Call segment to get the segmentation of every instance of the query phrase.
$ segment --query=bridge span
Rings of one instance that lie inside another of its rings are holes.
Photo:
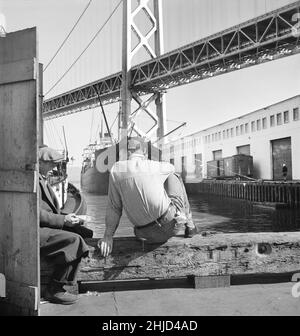
[[[144,95],[148,93],[164,92],[168,89],[213,77],[296,54],[300,53],[300,0],[291,4],[228,29],[195,42],[133,67],[131,71],[131,89],[139,95]],[[46,100],[43,106],[43,114],[44,120],[60,117],[99,106],[99,96],[103,105],[111,104],[120,101],[120,92],[122,84],[122,72],[117,73]]]

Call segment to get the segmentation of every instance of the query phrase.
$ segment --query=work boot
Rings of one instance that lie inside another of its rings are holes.
[[[198,234],[198,231],[196,227],[193,228],[186,226],[185,231],[184,238],[191,238],[197,234]]]
[[[48,287],[45,293],[44,299],[52,303],[66,305],[70,305],[76,303],[78,299],[78,295],[72,294],[66,291],[63,287],[63,285],[57,284],[53,284],[49,286]]]
[[[187,222],[185,224],[185,232],[184,237],[187,238],[191,238],[195,235],[199,233],[199,232],[193,221],[191,212],[187,216]]]

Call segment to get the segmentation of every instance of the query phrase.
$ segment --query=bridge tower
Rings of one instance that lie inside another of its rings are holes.
[[[131,73],[133,57],[143,48],[151,59],[156,58],[164,53],[163,44],[162,0],[123,0],[123,37],[122,60],[122,77],[121,100],[121,110],[119,120],[120,138],[124,138],[132,133],[150,140],[155,134],[157,138],[161,138],[166,132],[166,118],[165,99],[164,94],[156,92],[143,92],[143,96],[131,87]],[[142,113],[147,115],[154,121],[154,126],[149,130],[144,130],[135,122],[135,118]],[[143,33],[137,21],[137,17],[142,14],[146,21],[151,27],[148,32]],[[134,99],[138,106],[136,110],[132,111],[132,105]],[[137,43],[133,48],[133,35],[137,38]],[[155,103],[155,111],[152,110],[150,104]],[[137,4],[135,8],[133,2]],[[147,94],[145,99],[145,93]]]

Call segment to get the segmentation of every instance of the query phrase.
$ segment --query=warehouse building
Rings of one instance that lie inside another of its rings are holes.
[[[284,163],[287,168],[287,180],[300,180],[300,118],[299,114],[300,104],[300,95],[299,95],[240,117],[174,141],[167,143],[163,148],[164,159],[169,161],[175,165],[176,171],[181,173],[184,179],[188,182],[198,181],[206,178],[210,178],[210,168],[213,162],[219,162],[222,158],[241,157],[252,156],[253,160],[253,169],[251,169],[251,176],[256,179],[273,180],[283,180],[282,168]]]

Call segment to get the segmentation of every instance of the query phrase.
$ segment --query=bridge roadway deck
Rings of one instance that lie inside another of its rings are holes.
[[[140,95],[157,92],[164,92],[170,88],[209,78],[281,58],[300,53],[300,35],[297,29],[297,20],[300,10],[300,0],[289,5],[213,35],[180,48],[136,66],[131,70],[132,90]],[[49,99],[44,102],[43,117],[47,119],[55,118],[98,106],[99,102],[98,95],[100,96],[103,105],[119,102],[122,82],[122,71],[105,78],[72,90]]]

